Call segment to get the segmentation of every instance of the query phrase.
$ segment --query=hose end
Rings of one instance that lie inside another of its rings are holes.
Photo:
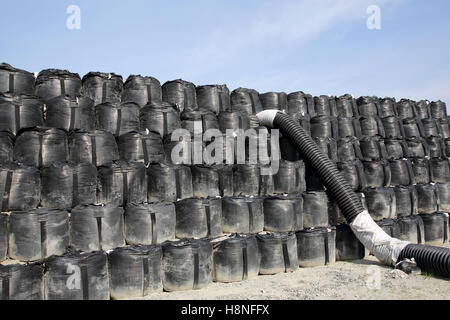
[[[273,128],[273,123],[276,116],[280,111],[278,110],[266,110],[261,112],[256,115],[259,121],[261,126],[264,126],[268,127]]]

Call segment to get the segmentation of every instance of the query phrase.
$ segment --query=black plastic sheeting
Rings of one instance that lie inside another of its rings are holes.
[[[423,100],[416,102],[416,117],[419,119],[424,119],[431,118],[430,102],[427,100]]]
[[[10,101],[0,100],[0,131],[7,131],[15,135],[19,134],[21,130],[43,125],[44,121],[43,114],[43,105],[37,100],[30,96],[25,103],[24,98],[17,98]]]
[[[234,197],[230,198],[222,198],[222,229],[224,233],[231,233],[252,234],[261,233],[264,229],[264,216],[263,199],[258,197],[249,198],[243,197]]]
[[[378,116],[378,99],[374,97],[364,96],[357,99],[357,103],[359,112],[359,115],[364,116]]]
[[[120,158],[125,161],[132,162],[141,162],[147,165],[157,163],[161,163],[165,161],[165,154],[162,140],[159,134],[144,131],[142,132],[131,132],[118,137],[117,142]]]
[[[124,210],[109,204],[108,205],[96,206],[92,205],[78,206],[71,211],[70,225],[71,223],[70,231],[71,245],[78,250],[89,252],[102,250],[106,251],[125,245],[124,234]]]
[[[315,115],[314,104],[309,102],[309,101],[314,102],[309,99],[308,100],[308,95],[303,92],[299,91],[288,94],[287,98],[288,100],[288,112],[290,115],[294,115],[298,114],[303,115]]]
[[[148,182],[148,202],[174,202],[178,200],[188,199],[193,197],[192,175],[191,172],[190,167],[184,166],[177,166],[161,164],[155,164],[149,166],[147,170]]]
[[[67,211],[51,209],[45,209],[41,208],[25,212],[12,212],[9,219],[9,255],[11,259],[22,261],[35,261],[43,259],[53,255],[60,255],[64,253],[69,245],[69,216]]]
[[[222,235],[222,203],[221,199],[186,199],[175,203],[176,209],[176,236],[178,239],[191,238],[217,237]]]
[[[392,160],[401,159],[405,158],[409,156],[408,144],[403,140],[391,139],[384,139],[384,144],[386,148],[387,155],[387,159]]]
[[[421,119],[421,124],[423,129],[423,133],[422,137],[424,138],[435,137],[439,137],[440,135],[436,120],[431,118],[427,118],[425,119]]]
[[[406,216],[417,215],[418,213],[418,196],[416,188],[412,185],[408,186],[398,186],[394,188],[395,195],[396,201],[396,212],[398,217],[402,217]]]
[[[314,104],[315,114],[318,116],[329,116],[336,117],[337,113],[335,99],[336,98],[324,95],[320,95],[322,96],[314,97]]]
[[[359,137],[361,137],[361,131],[360,124],[358,119],[338,117],[337,119],[338,123],[338,138]]]
[[[15,140],[13,135],[12,134],[8,132],[0,131],[0,165],[5,165],[10,164],[13,160],[13,152],[14,144]]]
[[[56,162],[51,165],[41,170],[41,206],[45,208],[65,209],[69,209],[81,204],[95,204],[97,200],[96,198],[97,178],[97,171],[96,167],[89,163],[75,165]]]
[[[162,87],[162,93],[163,101],[176,105],[177,109],[181,112],[185,110],[197,110],[198,108],[195,84],[179,79],[172,81],[166,82]]]
[[[162,275],[163,289],[168,292],[190,290],[196,290],[204,288],[212,283],[213,255],[213,248],[211,242],[205,239],[196,240],[188,239],[175,242],[167,242],[163,244]]]
[[[15,164],[3,167],[0,167],[0,190],[3,190],[3,194],[1,204],[1,212],[18,211],[27,210],[38,207],[40,200],[41,180],[39,171],[34,167],[28,167]]]
[[[219,122],[217,117],[214,113],[210,112],[198,111],[184,111],[181,115],[181,128],[188,130],[192,134],[200,134],[205,132],[210,129],[219,129]],[[194,131],[198,130],[198,132]]]
[[[82,82],[82,89],[83,95],[88,97],[92,99],[96,105],[103,104],[101,103],[109,102],[113,103],[121,101],[122,92],[123,88],[123,80],[122,76],[111,73],[91,72],[83,77]]]
[[[289,232],[303,229],[303,224],[305,219],[303,209],[303,197],[296,195],[290,195],[288,196],[279,196],[269,197],[264,199],[264,230],[272,232]],[[328,215],[327,217],[327,223],[328,221]]]
[[[403,139],[404,135],[403,126],[401,120],[394,116],[388,116],[390,117],[383,118],[382,121],[385,132],[385,138],[394,139]]]
[[[427,159],[422,159],[416,158],[418,159],[413,159],[411,160],[413,172],[414,172],[414,184],[427,184],[431,182],[430,167],[430,161]]]
[[[171,203],[151,203],[136,205],[130,204],[126,206],[124,222],[125,220],[125,236],[127,244],[136,245],[150,245],[159,244],[169,240],[175,240],[176,222],[176,218],[175,205]]]
[[[428,137],[430,138],[426,138],[426,143],[428,146],[429,152],[430,152],[429,156],[432,158],[440,158],[445,156],[445,147],[444,143],[442,139],[438,137]]]
[[[337,148],[338,162],[342,162],[360,160],[362,159],[362,156],[360,148],[359,140],[353,137],[349,138],[344,138],[337,140]]]
[[[291,232],[292,233],[270,233],[257,235],[258,245],[261,257],[260,270],[260,275],[272,275],[285,272],[283,273],[294,272],[299,268],[297,245],[297,241],[295,233]]]
[[[160,82],[156,78],[152,77],[144,77],[140,75],[130,75],[125,82],[123,86],[122,98],[122,102],[132,102],[137,104],[142,107],[149,103],[162,101],[162,91]]]
[[[88,253],[77,252],[71,247],[68,252],[61,256],[52,256],[45,261],[45,272],[44,276],[45,300],[109,300],[110,298],[108,265],[107,254],[101,251]]]
[[[215,113],[217,115],[224,111],[230,111],[231,109],[230,92],[226,85],[207,85],[196,87],[196,92],[198,108],[200,111],[211,112]]]
[[[386,187],[390,186],[391,182],[391,170],[388,162],[384,161],[372,161],[370,162],[364,161],[363,164],[365,176],[366,177],[367,187],[373,188],[382,187]]]
[[[424,136],[424,134],[422,124],[418,119],[414,118],[403,119],[403,126],[404,138],[408,139],[413,138],[419,138]]]
[[[299,231],[296,234],[297,240],[298,254],[299,266],[305,268],[321,266],[332,264],[336,262],[336,232],[335,228],[315,228]]]
[[[0,213],[0,262],[4,261],[7,257],[8,249],[8,220],[9,216],[5,213]]]
[[[261,102],[262,106],[264,110],[279,110],[283,111],[288,109],[288,105],[287,94],[283,92],[268,92],[259,95],[259,98]]]
[[[336,117],[327,116],[318,116],[311,118],[310,126],[311,130],[311,136],[314,138],[332,138],[337,139],[339,135],[338,122]]]
[[[147,178],[145,165],[141,163],[129,163],[120,161],[109,166],[100,167],[98,171],[98,190],[97,199],[98,203],[108,204],[114,204],[118,206],[124,206],[129,203],[136,204],[147,202]]]
[[[395,99],[393,98],[385,98],[379,100],[379,105],[378,114],[381,118],[385,118],[391,116],[396,116],[395,101]]]
[[[231,104],[231,110],[245,113],[248,115],[256,114],[264,110],[262,106],[261,102],[259,98],[259,94],[256,90],[243,88],[238,88],[232,92],[230,96]]]
[[[413,184],[415,180],[411,162],[407,158],[402,160],[389,160],[389,164],[391,173],[391,181],[390,186],[396,186],[403,185],[405,186]]]
[[[227,130],[231,130],[235,131],[239,129],[246,130],[250,129],[250,120],[247,114],[241,112],[235,111],[225,111],[218,114],[219,128],[225,134]]]
[[[69,135],[69,158],[71,162],[78,163],[90,163],[98,167],[101,166],[108,165],[120,158],[118,148],[114,137],[111,133],[95,130],[97,131],[85,132],[74,132]]]
[[[49,100],[46,105],[46,117],[45,124],[47,127],[51,127],[61,129],[68,131],[74,130],[89,131],[95,130],[95,115],[94,102],[90,99],[86,97],[71,97],[67,95],[63,95]]]
[[[383,140],[376,137],[366,137],[359,140],[359,144],[362,158],[362,160],[367,161],[375,161],[384,160],[388,158],[387,150],[385,144]]]
[[[132,102],[124,103],[110,103],[109,102],[100,104],[95,107],[96,121],[96,129],[109,132],[117,137],[135,131],[139,131],[140,127],[140,106],[137,104]]]
[[[396,212],[396,202],[395,193],[392,188],[368,188],[363,191],[366,199],[367,208],[371,216],[375,221],[379,221],[383,219],[395,218]]]
[[[422,158],[429,157],[430,155],[430,151],[428,145],[424,139],[420,138],[413,138],[411,139],[406,139],[406,141],[408,148],[408,157],[413,158]]]
[[[17,137],[14,148],[14,159],[18,162],[26,165],[40,167],[49,165],[55,162],[66,162],[69,155],[68,144],[68,140],[66,132],[62,130],[53,128],[45,128],[39,127],[22,133]]]
[[[378,221],[377,224],[390,236],[394,238],[399,238],[400,234],[400,227],[397,221],[393,219],[385,219],[381,221]]]
[[[337,113],[339,116],[349,118],[356,117],[360,114],[359,113],[357,105],[356,100],[353,96],[349,94],[344,94],[346,95],[341,96],[336,99],[336,103]]]
[[[17,300],[21,301],[26,300],[44,300],[43,275],[43,269],[41,263],[33,263],[25,265],[19,264],[5,265],[7,266],[0,265],[0,300]]]
[[[447,118],[447,114],[446,105],[445,103],[439,100],[440,101],[432,102],[430,106],[431,113],[431,117],[435,119],[443,119]]]
[[[162,291],[161,271],[162,251],[161,246],[133,246],[118,248],[108,254],[108,264],[111,299],[127,299],[147,296],[152,293]]]
[[[252,235],[233,235],[224,239],[221,238],[216,241],[212,241],[213,247],[213,267],[212,274],[214,282],[228,283],[244,281],[258,276],[260,267],[260,258],[256,236]]]
[[[194,197],[199,198],[220,197],[219,180],[219,171],[213,166],[195,165],[191,167],[192,181],[193,189],[193,193]]]
[[[439,210],[443,212],[450,212],[450,182],[445,182],[447,183],[440,184],[436,184],[436,186],[438,194],[440,207]]]
[[[449,239],[449,219],[448,214],[444,213],[437,213],[433,214],[419,214],[423,221],[425,233],[425,244],[430,245],[441,245],[447,243]]]
[[[361,133],[364,138],[364,136],[371,137],[376,136],[385,137],[385,132],[383,124],[380,118],[376,116],[366,116],[360,118]]]
[[[329,218],[330,202],[328,196],[326,192],[307,192],[303,194],[303,227],[305,228],[329,227]],[[297,230],[301,230],[301,228]]]
[[[357,260],[364,259],[365,255],[365,250],[364,246],[356,237],[348,224],[343,224],[336,227],[336,241],[335,245],[336,261],[352,261]]]
[[[396,103],[395,108],[396,106],[397,115],[399,118],[403,120],[409,118],[415,118],[417,113],[415,104],[413,101],[406,99],[401,99],[400,101]]]
[[[439,211],[439,195],[436,186],[432,184],[417,184],[416,188],[418,195],[418,212],[425,214],[431,214],[435,213]]]
[[[430,162],[430,166],[431,182],[436,183],[445,183],[449,181],[450,181],[450,163],[448,159],[431,159]]]
[[[281,160],[279,164],[279,169],[276,175],[273,176],[274,188],[274,194],[300,194],[306,191],[305,170],[305,165],[303,161],[290,162],[290,161]]]
[[[165,102],[156,103],[148,104],[140,110],[140,129],[158,133],[163,137],[171,134],[172,132],[181,127],[181,123],[180,119],[179,114],[174,104],[169,103]]]
[[[269,175],[261,175],[261,167],[257,165],[235,165],[233,168],[233,184],[234,196],[262,196],[269,195],[273,194],[273,176]]]
[[[34,94],[35,86],[35,81],[34,74],[20,69],[15,68],[10,65],[5,63],[0,63],[0,92],[3,93],[9,92],[15,94]]]
[[[345,179],[350,185],[354,191],[361,191],[367,187],[367,183],[366,176],[364,172],[364,168],[362,164],[359,160],[351,161],[347,162],[337,163],[337,167]]]
[[[419,216],[407,216],[403,217],[400,217],[396,220],[400,228],[400,232],[399,239],[412,243],[417,244],[425,244],[425,233],[423,219]]]
[[[80,76],[76,73],[72,73],[66,70],[46,69],[39,73],[36,79],[35,88],[35,92],[37,96],[41,98],[44,102],[50,101],[49,100],[62,95],[68,95],[72,97],[80,96],[81,94],[82,84]]]

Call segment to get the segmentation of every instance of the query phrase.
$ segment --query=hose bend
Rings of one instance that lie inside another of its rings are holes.
[[[302,155],[304,159],[316,172],[319,177],[339,206],[343,215],[357,238],[368,249],[382,262],[390,266],[394,266],[405,258],[414,258],[418,266],[424,271],[447,277],[450,277],[450,249],[412,244],[389,236],[373,220],[369,214],[363,207],[360,200],[349,184],[338,170],[334,163],[323,153],[305,130],[291,117],[286,114],[276,110],[267,110],[257,114],[261,125],[279,129],[284,136],[288,138]]]

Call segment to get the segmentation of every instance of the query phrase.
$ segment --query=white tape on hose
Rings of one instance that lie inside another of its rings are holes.
[[[273,122],[276,116],[280,111],[278,110],[266,110],[261,112],[256,115],[259,120],[261,126],[273,127]]]

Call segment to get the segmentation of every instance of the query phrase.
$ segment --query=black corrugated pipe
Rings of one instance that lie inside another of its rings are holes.
[[[279,129],[283,135],[289,139],[303,156],[305,160],[316,172],[323,183],[337,202],[345,218],[358,239],[368,249],[382,262],[390,266],[394,266],[405,259],[410,259],[414,258],[417,264],[423,271],[450,278],[450,249],[430,246],[416,245],[390,237],[375,223],[369,214],[363,207],[358,197],[336,167],[319,148],[303,128],[288,115],[277,110],[266,110],[257,115],[262,125]]]

